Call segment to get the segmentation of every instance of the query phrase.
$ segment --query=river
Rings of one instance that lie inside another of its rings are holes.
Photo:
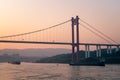
[[[20,65],[11,64],[7,63],[0,63],[0,80],[120,80],[120,65],[106,65],[105,67],[97,66],[70,66],[67,64],[49,64],[33,63],[23,63]]]

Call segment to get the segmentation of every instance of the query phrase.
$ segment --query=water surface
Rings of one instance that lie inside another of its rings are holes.
[[[21,65],[17,65],[5,63],[0,63],[0,80],[120,80],[120,65],[106,65],[105,67],[97,66],[70,66],[66,64],[45,64],[29,63],[22,63]]]

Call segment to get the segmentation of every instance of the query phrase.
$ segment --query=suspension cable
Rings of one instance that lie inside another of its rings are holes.
[[[106,42],[111,43],[110,41],[109,41],[105,38],[100,35],[92,30],[86,26],[82,24],[80,24],[80,25],[88,30],[98,36],[102,39],[104,39]]]
[[[81,18],[80,20],[88,26],[96,31],[108,39],[112,41],[113,41],[113,42],[118,44],[118,42],[117,42],[110,37],[105,34],[91,25],[83,20]]]
[[[68,20],[66,21],[65,21],[61,23],[51,26],[50,27],[38,30],[25,33],[13,35],[5,36],[1,36],[0,38],[4,38],[13,37],[25,35],[34,33],[43,31],[56,27],[64,24],[69,22],[70,21],[72,20]]]

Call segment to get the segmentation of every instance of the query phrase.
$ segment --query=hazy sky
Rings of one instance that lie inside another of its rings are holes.
[[[65,21],[77,15],[82,19],[94,26],[106,34],[111,37],[116,41],[120,43],[119,31],[120,29],[120,0],[0,0],[0,36],[4,36],[9,35],[22,33],[36,30],[51,26],[58,23]],[[100,39],[96,37],[92,37],[93,39],[89,39],[91,36],[88,36],[89,32],[86,30],[80,27],[81,42],[89,42],[89,40],[91,40],[91,42]],[[2,44],[3,48],[5,47],[4,44]],[[99,41],[97,42],[101,43]],[[90,34],[92,35],[92,33]],[[103,40],[102,42],[104,42]]]

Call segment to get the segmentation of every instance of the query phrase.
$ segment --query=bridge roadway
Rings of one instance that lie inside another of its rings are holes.
[[[23,41],[11,40],[0,40],[0,43],[21,43],[34,44],[50,44],[63,45],[72,45],[72,43],[62,42],[46,42],[32,41],[25,41],[21,40]],[[79,43],[79,45],[85,45],[98,46],[120,46],[120,44],[104,44],[90,43]],[[74,45],[76,45],[75,43]]]

